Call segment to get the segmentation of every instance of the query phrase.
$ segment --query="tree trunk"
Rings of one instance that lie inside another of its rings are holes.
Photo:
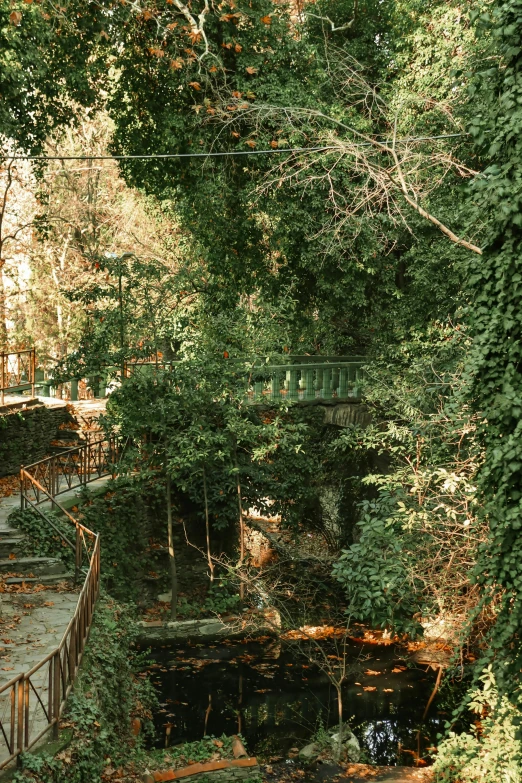
[[[337,693],[338,709],[338,739],[336,755],[336,759],[337,763],[341,762],[342,755],[343,741],[343,711],[342,688],[342,683],[340,683],[335,685]]]
[[[243,602],[244,598],[244,583],[242,577],[242,567],[244,559],[245,542],[244,537],[244,520],[241,496],[241,487],[239,475],[239,471],[237,459],[237,454],[235,457],[235,461],[237,484],[239,519],[239,538],[240,560],[240,601]]]
[[[210,543],[209,517],[208,500],[207,493],[206,472],[203,466],[203,482],[204,496],[205,512],[206,534],[206,543],[207,557],[210,575],[210,582],[213,583],[214,579],[214,566],[212,561]]]
[[[172,510],[171,487],[170,476],[167,479],[167,511],[168,533],[168,544],[169,562],[171,581],[171,620],[175,621],[177,617],[178,584],[175,554],[173,539]]]

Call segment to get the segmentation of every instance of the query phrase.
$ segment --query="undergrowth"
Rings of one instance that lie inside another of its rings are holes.
[[[152,711],[156,703],[154,689],[142,672],[147,662],[143,653],[139,653],[135,646],[138,630],[131,607],[119,604],[105,595],[98,601],[84,661],[73,691],[69,698],[61,726],[73,728],[73,737],[69,747],[55,756],[25,754],[22,758],[22,769],[16,773],[12,783],[98,783],[108,768],[126,767],[132,759],[139,759],[143,752],[144,739],[152,732]],[[142,730],[136,738],[131,729],[134,718],[140,718]]]

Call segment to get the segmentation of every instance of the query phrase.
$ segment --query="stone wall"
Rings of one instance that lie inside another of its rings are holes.
[[[30,464],[43,458],[48,454],[50,443],[55,439],[59,425],[63,422],[71,420],[71,416],[65,405],[48,408],[42,404],[20,409],[9,411],[0,416],[0,478],[12,474],[17,474],[22,465]]]

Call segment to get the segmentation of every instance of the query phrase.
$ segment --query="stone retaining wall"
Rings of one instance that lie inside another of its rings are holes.
[[[61,423],[73,419],[65,405],[48,408],[42,404],[23,409],[13,410],[0,415],[0,478],[9,475],[18,473],[22,465],[30,464],[43,458],[47,455],[51,442],[55,439],[58,428]]]
[[[276,609],[268,609],[258,613],[235,617],[231,616],[222,619],[218,617],[173,622],[151,621],[140,621],[139,643],[144,644],[160,644],[190,641],[215,641],[226,639],[252,637],[263,635],[274,635],[281,621]]]

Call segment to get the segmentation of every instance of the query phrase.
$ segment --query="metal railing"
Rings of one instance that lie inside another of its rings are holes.
[[[23,467],[21,471],[21,508],[26,508],[30,505],[34,506],[70,490],[83,486],[99,478],[113,474],[115,465],[121,454],[121,442],[115,435],[68,449],[32,464]]]
[[[6,392],[18,392],[26,390],[31,390],[33,397],[34,395],[36,360],[35,349],[28,349],[26,350],[0,353],[0,404],[4,404]]]
[[[74,448],[22,468],[20,473],[22,509],[31,507],[40,513],[44,520],[75,553],[75,582],[79,582],[83,572],[83,584],[73,615],[58,646],[30,670],[19,674],[0,688],[0,770],[32,747],[52,728],[54,736],[58,736],[59,720],[77,674],[84,652],[100,587],[100,536],[80,523],[56,500],[56,496],[76,487],[82,486],[101,477],[114,474],[115,465],[122,452],[120,441],[114,437]],[[38,507],[46,500],[63,513],[66,523],[74,526],[74,536],[69,536]],[[87,572],[82,571],[85,554],[88,560]]]
[[[100,581],[100,547],[99,536],[81,525],[67,514],[77,527],[76,550],[78,554],[78,542],[89,538],[92,543],[89,565],[73,616],[58,646],[30,670],[19,674],[0,688],[0,745],[3,738],[7,755],[0,757],[0,770],[31,748],[52,728],[54,737],[58,738],[59,720],[77,674],[83,655],[91,626],[94,608],[99,593]]]

